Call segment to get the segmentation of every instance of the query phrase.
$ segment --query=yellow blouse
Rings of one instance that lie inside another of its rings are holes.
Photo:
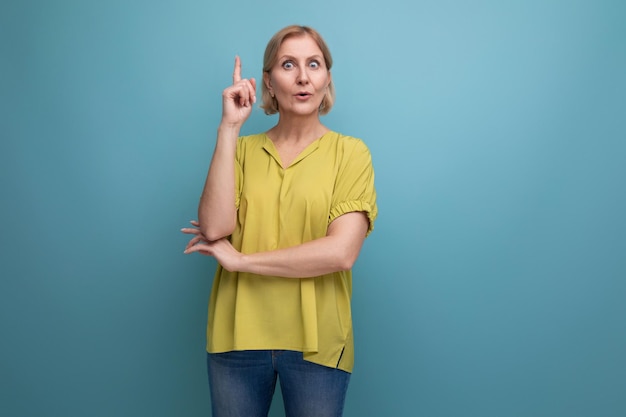
[[[366,212],[370,222],[368,236],[372,229],[377,213],[374,173],[368,148],[361,140],[334,132],[327,132],[303,151],[288,168],[283,168],[274,144],[264,133],[239,138],[236,159],[236,206],[238,210],[238,221],[231,238],[232,245],[244,254],[294,246],[325,236],[329,224],[340,215],[355,211]],[[207,333],[207,351],[214,353],[236,350],[251,350],[266,349],[303,351],[305,360],[352,373],[354,361],[353,335],[350,304],[352,281],[351,271],[337,272],[310,278],[285,278],[227,271],[218,265],[210,297]]]

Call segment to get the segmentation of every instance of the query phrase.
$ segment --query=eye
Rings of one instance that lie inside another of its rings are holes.
[[[294,63],[292,61],[288,60],[288,61],[283,62],[282,67],[285,69],[293,69],[294,67]]]
[[[320,64],[319,61],[315,60],[314,60],[310,62],[309,65],[311,68],[316,69],[320,68]]]

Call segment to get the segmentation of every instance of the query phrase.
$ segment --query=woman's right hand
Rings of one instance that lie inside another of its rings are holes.
[[[241,59],[236,55],[233,76],[233,85],[229,86],[223,91],[222,98],[223,111],[222,114],[222,124],[226,126],[237,127],[241,127],[250,115],[252,110],[253,104],[256,103],[256,81],[254,78],[246,79],[241,79]]]

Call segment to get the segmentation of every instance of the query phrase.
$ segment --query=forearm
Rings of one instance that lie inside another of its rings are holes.
[[[294,278],[301,278],[317,276],[339,271],[350,270],[356,261],[360,252],[369,224],[367,217],[363,213],[353,212],[340,217],[331,224],[327,236],[298,245],[292,247],[270,251],[242,255],[237,270],[261,275],[276,276]]]
[[[210,240],[216,240],[222,237],[230,235],[234,229],[236,219],[235,196],[235,162],[236,144],[239,131],[239,127],[227,127],[221,126],[218,130],[217,141],[200,201],[198,211],[201,232]]]
[[[242,256],[240,271],[262,275],[295,278],[303,278],[317,276],[339,271],[351,269],[353,261],[338,245],[334,243],[332,237],[324,237],[293,247],[265,252],[261,252]]]

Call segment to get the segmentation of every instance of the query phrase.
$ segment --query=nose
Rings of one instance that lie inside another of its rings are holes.
[[[300,85],[308,84],[309,80],[308,78],[308,74],[306,68],[302,68],[298,71],[297,78],[297,83]]]

